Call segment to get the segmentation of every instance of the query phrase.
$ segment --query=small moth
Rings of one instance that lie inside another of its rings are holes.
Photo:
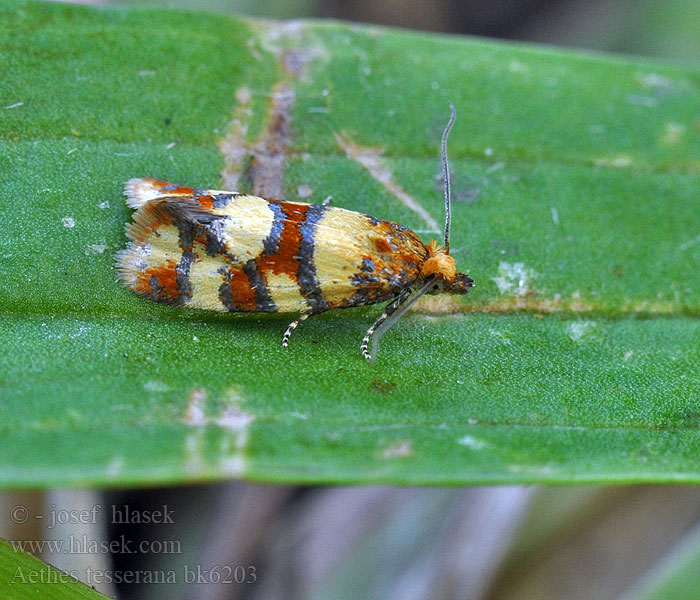
[[[147,299],[177,306],[232,312],[300,313],[285,330],[282,346],[287,347],[291,334],[302,320],[330,309],[367,305],[390,300],[389,304],[361,341],[361,353],[368,359],[376,355],[380,336],[424,294],[467,294],[474,280],[458,271],[450,253],[450,181],[446,148],[447,138],[456,116],[450,103],[451,116],[442,136],[441,148],[446,213],[443,249],[434,240],[426,246],[416,234],[401,225],[345,209],[329,206],[329,199],[322,204],[287,202],[228,191],[194,189],[150,178],[131,179],[124,188],[128,206],[137,209],[127,229],[130,245],[118,254],[117,263],[124,285]],[[372,354],[367,349],[374,334]]]

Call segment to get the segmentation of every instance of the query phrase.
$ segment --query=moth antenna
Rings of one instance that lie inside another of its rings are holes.
[[[451,102],[448,102],[451,112],[451,117],[443,133],[441,151],[443,167],[444,194],[445,200],[445,231],[444,235],[445,241],[445,253],[449,255],[450,245],[450,239],[451,206],[450,185],[450,177],[447,153],[447,138],[456,118],[456,111]]]
[[[372,349],[370,361],[371,363],[375,361],[378,353],[379,343],[381,337],[414,303],[430,290],[435,283],[431,277],[409,300],[404,303],[375,330],[372,342]]]

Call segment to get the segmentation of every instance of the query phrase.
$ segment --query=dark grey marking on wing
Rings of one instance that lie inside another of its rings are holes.
[[[217,194],[212,196],[213,200],[213,208],[221,209],[226,207],[231,199],[238,197],[238,194],[230,193],[223,193]]]
[[[195,255],[190,248],[189,250],[184,250],[179,263],[176,268],[176,281],[179,293],[179,299],[181,304],[186,304],[190,302],[192,298],[193,292],[192,286],[190,280],[190,269],[195,259]]]
[[[219,298],[226,310],[230,312],[240,312],[240,308],[238,308],[233,298],[230,284],[231,280],[231,274],[229,268],[222,266],[216,271],[223,277],[223,282],[219,288]]]
[[[328,207],[321,205],[310,205],[306,213],[304,221],[298,225],[301,236],[299,251],[299,264],[297,280],[301,293],[307,300],[313,312],[321,312],[328,309],[328,304],[323,297],[320,287],[320,283],[316,276],[316,270],[313,258],[314,254],[314,236],[317,224]]]
[[[227,219],[226,217],[211,221],[206,227],[207,237],[207,244],[206,251],[209,256],[215,256],[219,254],[227,254],[227,249],[224,234]]]
[[[247,276],[254,291],[256,299],[257,310],[260,312],[277,312],[277,308],[271,296],[264,277],[258,271],[255,259],[251,259],[243,265],[243,271]]]
[[[274,202],[271,202],[267,205],[274,214],[274,220],[270,232],[263,243],[263,253],[266,255],[270,255],[278,252],[280,237],[284,228],[284,224],[286,217],[282,208],[280,205]]]
[[[371,258],[365,257],[363,260],[363,264],[361,268],[362,271],[370,273],[374,271],[376,267],[374,262]]]

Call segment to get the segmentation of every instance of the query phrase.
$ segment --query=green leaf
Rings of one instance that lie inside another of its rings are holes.
[[[699,481],[700,289],[698,70],[643,61],[332,23],[260,23],[219,16],[156,10],[113,10],[12,1],[0,7],[0,58],[8,75],[0,82],[0,282],[0,485],[26,486],[148,483],[235,477],[274,482],[429,483]],[[477,286],[463,299],[432,297],[384,336],[378,362],[367,365],[357,348],[366,329],[382,310],[378,306],[330,313],[303,322],[285,352],[280,337],[292,316],[211,314],[148,303],[125,290],[117,280],[113,255],[127,244],[123,227],[132,217],[120,194],[124,180],[148,175],[205,188],[237,179],[242,189],[276,188],[287,198],[308,197],[396,221],[439,241],[443,207],[439,143],[450,100],[459,112],[449,145],[453,175],[452,255]]]
[[[19,600],[39,598],[50,600],[100,600],[106,597],[61,571],[41,561],[0,538],[0,592],[3,598],[10,600]]]

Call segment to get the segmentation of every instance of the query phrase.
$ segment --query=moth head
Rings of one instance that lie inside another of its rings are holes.
[[[464,273],[457,273],[452,281],[446,284],[443,291],[450,294],[457,294],[462,295],[468,293],[469,289],[474,285],[474,280]]]
[[[427,293],[432,294],[444,293],[459,294],[466,294],[473,285],[473,281],[468,275],[457,272],[456,264],[453,258],[443,248],[433,241],[428,247],[428,257],[421,267],[421,274],[423,281],[433,280],[433,284]]]

